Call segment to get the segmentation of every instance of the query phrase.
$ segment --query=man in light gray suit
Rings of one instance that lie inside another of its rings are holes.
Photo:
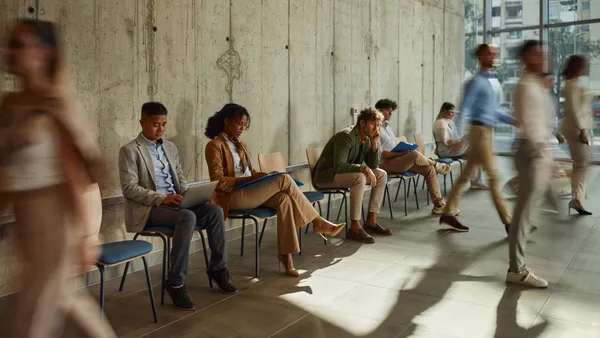
[[[219,206],[208,203],[189,209],[177,209],[187,189],[187,184],[181,168],[176,145],[162,138],[167,125],[167,109],[159,102],[147,102],[142,107],[142,117],[140,121],[142,131],[138,137],[121,148],[119,156],[119,165],[121,186],[126,203],[126,227],[129,232],[140,232],[147,226],[161,226],[173,228],[173,242],[166,290],[171,297],[176,308],[184,310],[192,310],[196,307],[187,294],[184,284],[188,266],[189,252],[193,231],[197,229],[206,229],[211,253],[211,259],[206,273],[218,286],[223,293],[238,293],[237,289],[231,284],[226,264],[227,257],[223,211]]]

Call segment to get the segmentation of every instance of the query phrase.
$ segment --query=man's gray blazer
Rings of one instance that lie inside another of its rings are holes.
[[[145,227],[150,211],[153,206],[159,206],[167,196],[156,191],[156,186],[154,166],[148,147],[146,139],[140,133],[139,137],[120,148],[119,159],[120,182],[125,201],[125,224],[128,232],[141,232]],[[163,144],[163,148],[170,166],[175,187],[176,192],[181,194],[187,190],[187,183],[183,175],[176,146],[171,142],[164,140]]]

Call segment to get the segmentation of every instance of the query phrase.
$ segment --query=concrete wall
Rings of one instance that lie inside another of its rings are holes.
[[[379,98],[388,97],[399,101],[399,109],[391,121],[399,136],[421,133],[430,141],[433,119],[443,100],[457,101],[463,70],[463,0],[119,0],[29,0],[0,0],[0,30],[2,35],[14,17],[31,17],[57,21],[63,32],[73,81],[85,115],[107,158],[114,169],[102,184],[103,197],[120,195],[117,166],[118,148],[137,135],[141,103],[150,100],[162,101],[170,111],[167,137],[178,145],[184,171],[189,181],[206,180],[208,174],[204,158],[204,147],[207,141],[203,134],[206,119],[228,102],[235,102],[248,108],[253,120],[251,129],[243,135],[256,159],[257,153],[281,151],[290,164],[306,162],[304,148],[324,144],[334,131],[353,124],[350,108],[372,107]],[[14,290],[17,268],[10,240],[1,240],[0,245],[0,294]],[[126,235],[122,221],[123,205],[105,206],[101,240],[108,241],[123,239]],[[15,88],[12,79],[3,73],[0,83],[0,92]],[[307,181],[308,173],[300,173],[300,177]]]

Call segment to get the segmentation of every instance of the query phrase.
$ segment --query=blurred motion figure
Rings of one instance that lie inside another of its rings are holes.
[[[97,258],[97,236],[101,220],[101,200],[97,182],[102,166],[99,148],[85,126],[75,120],[74,100],[69,94],[63,61],[54,24],[40,20],[22,19],[13,26],[6,45],[6,71],[18,77],[20,91],[8,94],[0,106],[0,210],[12,205],[15,220],[13,232],[16,246],[22,258],[23,266],[20,282],[21,291],[15,296],[9,316],[8,331],[3,330],[2,337],[37,338],[70,336],[81,337],[115,337],[114,333],[108,324],[102,320],[98,306],[82,291],[76,289],[76,275],[85,271]]]

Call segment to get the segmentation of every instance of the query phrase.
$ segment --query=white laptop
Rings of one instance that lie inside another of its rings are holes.
[[[188,189],[185,194],[183,200],[178,207],[180,209],[187,209],[209,202],[210,199],[219,181],[211,181],[213,182],[202,183],[188,186]]]

